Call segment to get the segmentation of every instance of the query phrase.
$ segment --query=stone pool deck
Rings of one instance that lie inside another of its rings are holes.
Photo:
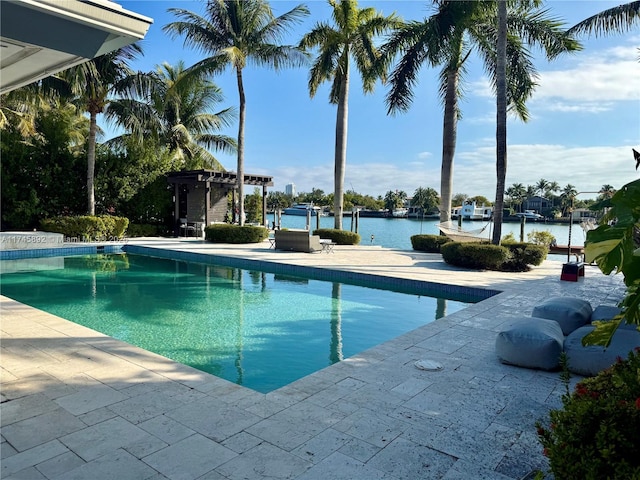
[[[589,300],[593,305],[618,303],[624,292],[621,276],[603,276],[596,267],[586,266],[586,276],[578,282],[560,281],[563,256],[549,261],[527,273],[476,272],[446,266],[439,256],[370,246],[337,246],[332,253],[305,254],[270,250],[269,243],[251,246],[209,245],[197,240],[149,239],[131,242],[147,246],[301,266],[331,269],[497,290],[503,292],[265,395],[177,363],[1,296],[1,479],[204,479],[396,480],[419,479],[480,479],[515,480],[546,464],[533,426],[550,408],[559,407],[564,388],[558,374],[511,367],[499,363],[494,352],[495,336],[511,315],[530,314],[533,306],[549,296],[575,296]],[[444,367],[439,372],[416,369],[417,360],[436,360]]]

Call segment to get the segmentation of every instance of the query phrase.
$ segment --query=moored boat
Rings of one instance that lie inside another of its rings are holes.
[[[306,216],[309,214],[312,216],[316,216],[320,214],[321,208],[312,204],[306,203],[299,203],[301,204],[296,204],[283,210],[283,214],[288,215]]]
[[[492,215],[492,207],[483,205],[477,206],[476,202],[466,202],[460,209],[458,213],[462,218],[464,220],[489,220]]]
[[[516,217],[523,218],[529,221],[541,221],[545,219],[545,217],[537,213],[533,210],[525,210],[524,212],[520,212],[515,214]]]

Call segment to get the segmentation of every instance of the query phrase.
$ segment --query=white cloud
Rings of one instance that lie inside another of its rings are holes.
[[[585,147],[570,147],[559,145],[509,145],[506,183],[507,187],[514,183],[521,183],[525,185],[532,185],[542,178],[559,183],[562,187],[568,184],[574,185],[579,192],[598,191],[603,184],[610,184],[617,188],[638,178],[630,146],[614,147],[605,146]],[[484,195],[491,199],[495,196],[496,175],[495,170],[495,146],[488,146],[462,152],[457,156],[454,174],[454,191],[474,195]]]
[[[598,113],[612,109],[612,102],[640,100],[640,91],[637,87],[637,80],[640,76],[640,68],[637,46],[623,45],[589,53],[582,52],[569,57],[565,57],[550,65],[554,67],[562,62],[569,67],[561,69],[540,71],[537,80],[538,85],[532,98],[538,107],[554,111],[569,111]],[[473,94],[484,97],[494,97],[488,79],[485,77],[470,84],[470,90]]]

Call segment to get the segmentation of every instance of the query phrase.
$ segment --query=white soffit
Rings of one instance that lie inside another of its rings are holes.
[[[0,0],[0,95],[101,55],[143,39],[154,20],[124,9],[120,5],[108,0]]]

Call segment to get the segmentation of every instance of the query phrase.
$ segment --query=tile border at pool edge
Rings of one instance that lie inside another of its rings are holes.
[[[98,243],[90,245],[68,245],[57,247],[38,249],[0,250],[0,260],[15,260],[29,258],[35,258],[59,256],[80,255],[103,253],[118,253],[123,251],[124,244],[119,243],[113,244],[107,244]]]
[[[335,269],[286,264],[261,260],[247,259],[206,253],[192,252],[137,245],[124,245],[122,250],[129,253],[153,256],[162,258],[248,269],[260,270],[269,272],[302,276],[321,281],[335,281],[354,284],[361,286],[372,286],[390,289],[394,288],[411,290],[410,293],[431,296],[439,296],[446,295],[448,299],[472,303],[476,303],[492,297],[503,292],[499,290],[438,283],[421,280],[407,279]]]

